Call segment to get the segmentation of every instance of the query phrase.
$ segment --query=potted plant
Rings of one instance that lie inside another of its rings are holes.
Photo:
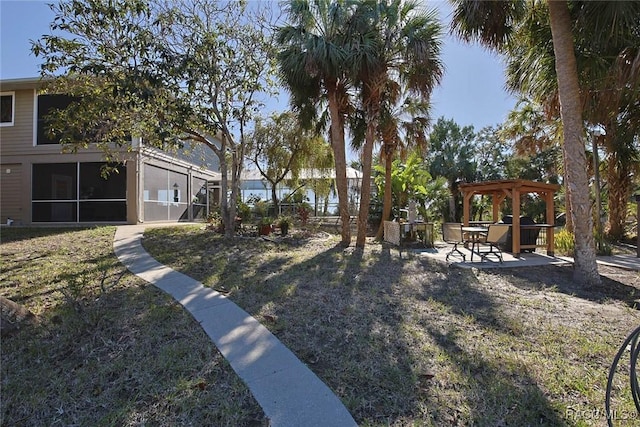
[[[289,228],[292,222],[291,218],[287,216],[280,216],[278,220],[278,227],[279,225],[281,231],[281,235],[284,236],[288,234]]]
[[[271,217],[262,217],[259,222],[258,225],[258,231],[259,235],[269,235],[272,231],[272,225],[273,221]]]
[[[310,210],[307,206],[303,205],[302,205],[298,207],[297,211],[301,221],[302,225],[304,226],[306,225],[309,218]]]

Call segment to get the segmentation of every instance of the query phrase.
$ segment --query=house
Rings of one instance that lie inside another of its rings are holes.
[[[2,224],[26,225],[53,224],[69,225],[74,224],[163,222],[204,219],[211,204],[216,204],[220,197],[219,185],[220,177],[218,160],[205,146],[185,144],[186,151],[171,153],[144,145],[144,138],[132,137],[132,151],[121,153],[126,162],[117,166],[118,173],[111,173],[105,178],[101,173],[104,165],[103,152],[96,147],[80,150],[76,153],[63,153],[60,143],[49,139],[43,129],[43,119],[52,108],[61,107],[68,98],[64,95],[40,94],[41,80],[36,78],[0,80],[0,220]]]

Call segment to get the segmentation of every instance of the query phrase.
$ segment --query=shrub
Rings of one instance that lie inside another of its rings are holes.
[[[264,217],[268,215],[269,209],[270,204],[269,203],[265,201],[259,200],[254,203],[254,207],[253,210],[254,214],[258,217]]]
[[[291,225],[292,221],[292,218],[288,216],[284,215],[282,215],[278,217],[276,222],[277,222],[280,227],[284,226],[288,226]]]
[[[596,232],[595,238],[596,246],[596,254],[602,256],[608,256],[612,255],[613,249],[611,243],[603,236],[598,236]]]
[[[267,216],[263,216],[265,217],[260,218],[258,224],[261,225],[272,225],[274,221],[272,217]]]
[[[565,256],[574,256],[575,246],[574,238],[574,234],[565,229],[563,229],[556,234],[554,241],[555,245],[555,249],[558,254]]]
[[[237,214],[242,220],[247,221],[251,218],[251,208],[248,204],[241,201],[238,201],[237,206]]]
[[[207,225],[207,229],[212,230],[218,233],[224,233],[224,223],[222,219],[221,213],[217,210],[216,210],[209,213],[206,219]]]

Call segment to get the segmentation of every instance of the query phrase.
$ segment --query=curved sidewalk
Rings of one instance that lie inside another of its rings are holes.
[[[162,265],[149,255],[142,246],[141,241],[145,226],[141,225],[118,226],[114,240],[114,251],[119,260],[133,273],[169,294],[187,309],[203,328],[234,370],[247,385],[269,419],[271,427],[290,426],[331,426],[342,427],[357,425],[342,403],[329,388],[271,333],[255,319],[223,295],[187,276]]]

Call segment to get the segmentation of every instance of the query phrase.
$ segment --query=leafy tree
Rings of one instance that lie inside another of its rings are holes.
[[[285,180],[290,173],[292,182],[296,182],[303,167],[309,166],[307,162],[316,148],[325,142],[320,137],[302,128],[296,116],[290,112],[286,112],[271,117],[265,125],[258,121],[255,129],[250,138],[250,145],[249,150],[252,155],[252,160],[261,174],[271,185],[272,201],[276,212],[279,212],[279,202],[276,189],[278,184]]]
[[[307,163],[310,170],[313,171],[313,176],[307,177],[303,180],[306,188],[311,188],[315,196],[315,201],[314,212],[318,214],[318,200],[324,200],[322,214],[327,216],[328,210],[329,197],[335,188],[335,181],[331,176],[334,163],[332,150],[330,144],[319,144],[314,146],[314,150],[308,158]]]
[[[599,284],[600,280],[596,265],[593,223],[589,198],[587,168],[583,138],[582,112],[580,98],[580,90],[574,45],[573,24],[568,1],[547,1],[549,19],[553,44],[560,113],[562,120],[565,161],[566,189],[570,202],[576,238],[574,279],[580,283],[591,284]],[[509,2],[475,0],[471,1],[453,0],[455,5],[454,16],[452,21],[453,29],[463,38],[467,40],[475,39],[489,47],[497,49],[502,48],[512,35],[514,30],[525,15],[528,3],[522,0]],[[590,6],[601,2],[571,2],[572,6],[584,8],[588,11]],[[600,25],[601,32],[606,30]]]
[[[399,209],[407,205],[410,200],[416,201],[419,213],[425,218],[433,219],[435,210],[439,212],[443,199],[446,203],[447,197],[442,195],[447,192],[445,179],[433,179],[429,173],[420,152],[414,151],[409,154],[404,162],[399,159],[393,160],[390,179],[386,176],[386,166],[379,165],[375,168],[378,173],[374,180],[380,194],[390,181],[392,204],[395,209],[395,215],[399,215]],[[383,220],[389,220],[389,217],[383,217]]]
[[[273,44],[267,23],[268,11],[258,7],[246,8],[245,2],[222,2],[215,0],[184,0],[173,2],[132,0],[124,2],[67,0],[51,6],[55,16],[51,29],[60,33],[56,35],[46,35],[33,44],[33,53],[43,58],[42,73],[44,77],[55,78],[54,92],[70,94],[80,100],[76,106],[57,116],[57,124],[52,126],[53,131],[61,134],[63,142],[77,148],[96,142],[106,151],[107,159],[114,155],[113,144],[125,146],[126,135],[143,136],[147,144],[162,148],[181,148],[185,139],[205,145],[215,153],[220,162],[222,199],[221,206],[227,237],[233,234],[240,179],[246,149],[247,127],[260,105],[259,96],[269,90]],[[84,133],[88,138],[76,138]]]
[[[490,126],[481,129],[475,136],[475,160],[477,168],[475,181],[482,181],[506,179],[505,166],[511,154],[511,146],[502,138],[500,130]]]
[[[293,109],[309,122],[311,117],[317,117],[322,100],[327,100],[330,120],[330,141],[334,155],[339,211],[342,222],[341,239],[341,246],[350,246],[351,236],[348,203],[348,187],[346,175],[345,122],[345,113],[350,105],[346,75],[349,63],[345,42],[344,30],[353,11],[348,1],[340,0],[336,1],[326,0],[290,0],[284,7],[291,24],[277,28],[277,40],[280,50],[277,57],[282,82],[291,94]]]
[[[441,116],[433,127],[429,137],[429,150],[427,158],[430,174],[434,177],[446,177],[450,194],[449,210],[448,217],[450,221],[461,222],[461,210],[462,203],[457,185],[462,182],[473,182],[478,166],[474,160],[475,149],[473,143],[475,136],[472,126],[466,126],[462,128],[451,119],[446,120]]]

